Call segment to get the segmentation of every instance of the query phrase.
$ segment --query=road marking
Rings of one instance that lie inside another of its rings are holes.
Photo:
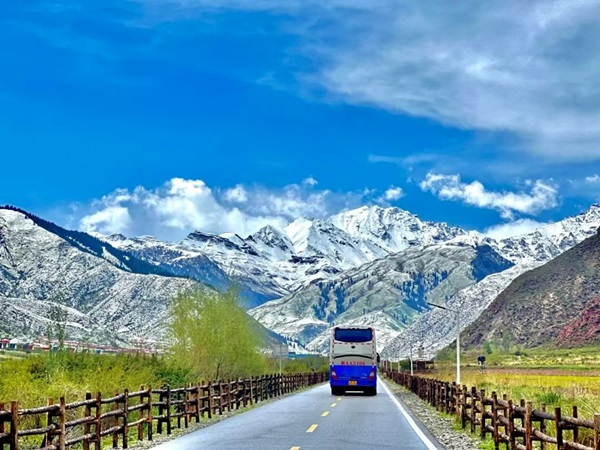
[[[382,380],[381,383],[387,393],[400,411],[403,415],[411,427],[417,435],[429,450],[438,450],[438,448],[436,447],[416,424],[412,418],[406,411],[398,400]]]
[[[340,397],[336,399],[339,401],[340,401],[343,399]]]
[[[311,433],[315,431],[315,430],[318,426],[318,424],[314,424],[312,425],[311,425],[307,431],[307,433]]]
[[[333,403],[329,406],[333,407],[336,407],[337,403]]]
[[[329,411],[325,411],[322,415],[322,417],[325,417],[329,415]]]
[[[290,449],[291,450],[300,450],[300,447],[299,446],[295,446]]]

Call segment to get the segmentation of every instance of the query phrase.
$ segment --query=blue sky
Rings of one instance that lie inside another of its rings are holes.
[[[365,204],[402,207],[424,218],[478,230],[518,232],[582,211],[600,199],[600,31],[600,4],[594,1],[547,2],[465,1],[458,7],[443,1],[331,0],[324,6],[314,1],[170,0],[34,1],[0,4],[0,174],[0,202],[25,208],[71,228],[133,235],[152,234],[175,241],[194,229],[213,232],[233,231],[246,235],[269,223],[281,226],[297,216],[323,217]]]

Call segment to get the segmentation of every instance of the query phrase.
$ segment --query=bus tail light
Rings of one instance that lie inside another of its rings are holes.
[[[337,375],[335,371],[335,370],[332,369],[331,372],[331,378],[333,379],[337,379]]]
[[[373,369],[370,373],[368,378],[371,379],[375,378],[375,372]]]

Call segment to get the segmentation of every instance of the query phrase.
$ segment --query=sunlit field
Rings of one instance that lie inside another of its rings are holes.
[[[496,392],[500,398],[505,394],[516,403],[522,399],[534,402],[535,408],[544,402],[550,411],[557,406],[561,407],[564,415],[571,415],[573,404],[578,407],[580,417],[592,419],[594,413],[600,412],[600,348],[585,348],[583,349],[538,349],[530,351],[521,351],[516,354],[497,354],[486,355],[486,368],[482,372],[476,363],[477,353],[469,352],[461,356],[461,384],[486,390],[486,395]],[[425,375],[453,382],[456,378],[456,366],[452,359],[446,358],[442,361],[436,361],[436,370]]]

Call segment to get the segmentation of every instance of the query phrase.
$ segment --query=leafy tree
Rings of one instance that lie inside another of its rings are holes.
[[[251,319],[240,305],[238,289],[231,289],[224,293],[220,293],[199,288],[192,291],[181,293],[173,300],[171,307],[171,320],[169,334],[171,347],[170,355],[177,363],[197,376],[205,379],[214,380],[264,373],[266,369],[266,359],[260,350],[264,343],[258,324]]]
[[[483,347],[486,353],[489,355],[493,353],[492,345],[491,342],[486,340],[483,344]]]

